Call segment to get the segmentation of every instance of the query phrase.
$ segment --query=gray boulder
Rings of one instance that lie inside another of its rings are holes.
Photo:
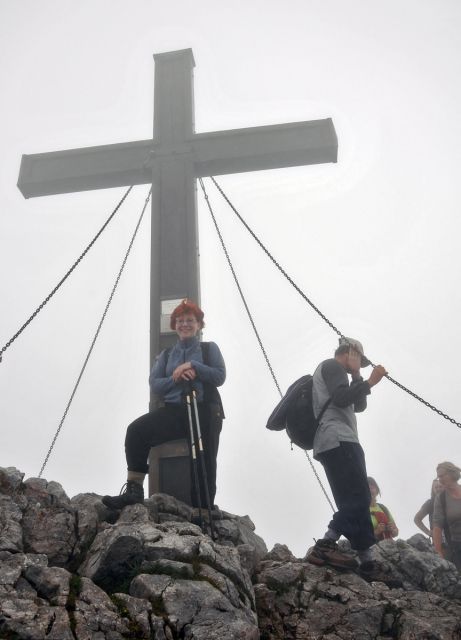
[[[434,593],[417,590],[416,584],[424,581],[420,575],[411,578],[403,588],[390,589],[382,583],[369,584],[354,572],[339,572],[330,568],[314,566],[293,557],[286,548],[280,546],[270,552],[261,565],[254,585],[261,640],[297,640],[304,638],[311,640],[369,640],[376,638],[399,638],[407,640],[453,640],[461,637],[461,601],[452,596],[448,598]],[[390,562],[399,562],[401,566],[392,564],[392,575],[407,575],[413,560],[411,545],[403,542],[386,541],[375,548],[375,556]],[[430,565],[452,574],[453,566],[440,559],[432,552]]]
[[[256,534],[249,518],[219,513],[220,532],[214,541],[191,521],[194,514],[190,507],[170,497],[159,494],[140,504],[128,507],[118,514],[111,513],[102,504],[100,497],[93,494],[81,494],[70,500],[58,483],[34,478],[23,481],[23,475],[14,468],[0,468],[0,637],[20,639],[146,638],[158,640],[172,640],[176,638],[259,639],[251,572],[266,551],[264,543]]]

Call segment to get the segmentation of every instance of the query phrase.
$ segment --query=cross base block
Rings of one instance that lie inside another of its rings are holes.
[[[190,458],[189,450],[187,440],[183,439],[179,439],[161,444],[151,448],[149,456],[149,496],[155,493],[164,493],[170,495],[191,506]]]

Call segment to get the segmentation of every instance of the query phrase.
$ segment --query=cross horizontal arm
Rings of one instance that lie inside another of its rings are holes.
[[[331,162],[337,162],[338,141],[331,118],[321,120],[266,126],[200,134],[195,135],[193,143],[195,158],[196,175],[200,177],[252,171]]]
[[[234,173],[337,161],[337,138],[331,118],[320,120],[197,134],[181,143],[159,144],[149,140],[28,155],[23,155],[18,183],[21,193],[27,198],[32,197],[148,183],[152,182],[152,167],[163,158],[191,158],[194,163],[196,177]]]
[[[153,144],[151,140],[117,144],[26,155],[22,156],[18,187],[25,198],[115,187],[150,183],[152,179],[152,170],[148,163]]]

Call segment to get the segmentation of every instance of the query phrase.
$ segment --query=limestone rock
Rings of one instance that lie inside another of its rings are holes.
[[[173,520],[176,521],[191,521],[193,509],[189,506],[173,497],[162,493],[151,495],[145,502],[150,512],[158,522]]]
[[[97,494],[80,494],[70,500],[59,483],[34,478],[26,480],[20,470],[0,467],[0,638],[20,640],[179,640],[362,640],[392,638],[407,640],[461,640],[461,580],[455,566],[438,557],[427,539],[417,534],[408,541],[385,541],[373,547],[373,556],[388,566],[404,586],[394,590],[379,582],[368,584],[358,574],[313,566],[295,557],[285,545],[278,544],[269,552],[248,516],[238,516],[220,510],[213,511],[215,540],[195,524],[195,510],[169,496],[155,494],[143,503],[126,507],[121,513],[108,511]]]
[[[255,528],[254,524],[248,516],[241,517],[225,512],[221,512],[222,518],[215,521],[215,529],[219,540],[225,544],[236,546],[239,551],[242,562],[251,575],[267,552],[267,548],[263,539],[254,532]]]
[[[0,495],[0,551],[6,551],[19,552],[23,551],[22,524],[23,513],[18,504],[15,503],[12,498],[6,495]]]
[[[204,536],[199,527],[190,523],[165,521],[161,523],[152,523],[147,518],[147,510],[141,505],[134,505],[126,509],[118,522],[98,534],[89,550],[79,572],[107,590],[128,590],[131,596],[149,601],[152,605],[154,613],[160,613],[169,620],[168,626],[174,637],[182,637],[193,629],[194,637],[213,638],[258,638],[254,598],[250,575],[241,565],[239,551],[235,548],[221,545]],[[128,510],[134,519],[132,524],[127,523]],[[146,516],[142,521],[139,514],[144,508]],[[215,619],[219,612],[220,623]]]
[[[77,540],[75,525],[75,511],[71,508],[69,499],[58,483],[49,483],[43,479],[33,478],[25,481],[23,485],[23,494],[27,502],[23,511],[22,524],[24,550],[31,553],[46,554],[52,564],[63,567],[67,564],[72,556]]]
[[[461,602],[412,588],[390,589],[381,583],[369,584],[356,574],[351,572],[341,573],[329,568],[314,566],[302,561],[290,558],[278,548],[262,562],[256,579],[255,590],[261,640],[297,640],[304,638],[311,640],[367,640],[374,638],[428,639],[443,640],[461,638]],[[403,540],[400,544],[390,541],[397,557],[402,557]],[[390,549],[380,549],[377,553],[390,555]],[[445,562],[439,559],[439,564]]]
[[[101,501],[101,497],[95,494],[79,494],[71,499],[70,503],[75,513],[75,523],[77,531],[77,543],[74,549],[74,556],[84,553],[91,544],[103,524],[107,519],[108,515],[108,511]]]
[[[460,576],[454,565],[435,554],[433,548],[428,539],[421,534],[417,534],[406,542],[402,540],[392,541],[386,540],[376,545],[375,550],[376,556],[392,565],[405,586],[410,589],[418,589],[430,592],[446,597],[451,597],[461,599],[461,587]]]

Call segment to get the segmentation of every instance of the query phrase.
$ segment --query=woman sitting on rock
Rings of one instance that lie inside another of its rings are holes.
[[[377,542],[387,539],[392,539],[398,535],[398,529],[390,512],[387,507],[380,503],[377,503],[377,496],[380,495],[380,490],[375,479],[371,477],[367,478],[371,496],[370,509],[371,518],[374,530],[375,538]]]
[[[442,489],[436,496],[435,500],[433,520],[433,540],[435,549],[438,554],[454,563],[459,571],[461,571],[461,487],[458,482],[461,475],[461,469],[449,461],[439,463],[437,467],[437,477],[441,485]],[[442,532],[444,532],[448,549],[444,551],[442,541]]]
[[[210,504],[213,505],[216,489],[216,461],[223,416],[221,401],[216,388],[224,383],[226,375],[224,360],[218,347],[214,342],[200,343],[199,333],[204,326],[204,313],[196,304],[187,299],[174,309],[170,318],[170,327],[178,334],[178,340],[174,346],[161,352],[154,363],[149,380],[151,389],[165,405],[138,418],[127,427],[125,446],[128,474],[124,492],[118,496],[104,496],[102,500],[107,507],[118,510],[128,505],[143,502],[144,498],[143,483],[148,470],[148,458],[151,447],[173,440],[185,438],[190,442],[190,432],[185,395],[192,387],[196,393],[207,476]],[[193,483],[192,506],[199,506],[199,500]],[[202,473],[200,474],[201,497],[205,496]]]

